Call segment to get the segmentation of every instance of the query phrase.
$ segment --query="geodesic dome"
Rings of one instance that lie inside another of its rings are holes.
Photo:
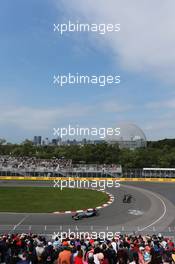
[[[119,128],[120,128],[120,135],[108,136],[107,141],[141,141],[146,142],[147,140],[145,135],[142,129],[138,127],[138,126],[134,124],[123,123],[116,126]]]

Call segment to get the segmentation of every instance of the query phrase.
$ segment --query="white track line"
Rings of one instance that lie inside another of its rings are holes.
[[[156,197],[162,204],[164,209],[163,214],[156,220],[152,223],[145,227],[141,229],[138,230],[143,231],[148,228],[154,225],[162,219],[165,215],[167,211],[167,208],[165,203],[159,196],[152,192],[152,195]]]
[[[20,222],[19,222],[14,226],[12,230],[14,230],[19,226],[26,220],[29,215],[26,215],[26,216],[22,218]]]

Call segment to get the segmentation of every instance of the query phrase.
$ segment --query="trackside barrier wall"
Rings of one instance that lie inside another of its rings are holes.
[[[84,178],[80,177],[82,178],[75,177],[77,178],[71,177],[37,177],[17,176],[19,177],[11,176],[0,176],[0,180],[17,180],[25,181],[23,180],[30,181],[63,181],[67,180],[82,181],[109,181],[126,182],[164,182],[168,182],[175,183],[175,178]]]

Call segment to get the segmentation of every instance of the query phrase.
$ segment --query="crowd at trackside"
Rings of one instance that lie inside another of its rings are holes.
[[[19,170],[30,170],[41,171],[43,170],[58,171],[63,169],[75,171],[79,169],[79,170],[86,171],[104,171],[102,172],[109,171],[114,171],[114,172],[121,168],[121,166],[120,165],[112,164],[109,165],[105,164],[77,164],[73,164],[71,159],[59,158],[45,159],[41,159],[36,157],[18,156],[0,155],[0,169],[3,170],[14,170],[12,169]]]
[[[156,264],[175,263],[175,252],[174,243],[170,238],[166,238],[161,235],[162,234],[149,236],[133,235],[118,235],[111,240],[86,238],[79,238],[71,237],[62,239],[58,237],[48,240],[44,237],[32,234],[12,234],[8,235],[4,235],[0,236],[0,263],[3,264]]]
[[[26,157],[28,156],[16,157],[7,155],[3,156],[1,154],[0,159],[0,168],[5,169],[33,169],[38,170],[36,169],[43,170],[41,169],[57,170],[71,167],[72,163],[72,160],[68,159],[60,158],[45,159],[41,159],[34,157]]]

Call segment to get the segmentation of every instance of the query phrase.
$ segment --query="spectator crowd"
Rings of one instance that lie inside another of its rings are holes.
[[[18,172],[22,171],[31,172],[29,171],[38,172],[59,172],[59,170],[75,172],[81,171],[82,172],[87,172],[85,171],[94,172],[99,172],[103,173],[110,172],[121,172],[121,169],[122,170],[120,165],[112,164],[72,164],[72,160],[71,159],[59,158],[46,159],[42,159],[35,157],[20,156],[0,155],[0,170],[3,171],[7,171]]]
[[[149,236],[150,235],[118,235],[114,238],[110,240],[92,239],[87,237],[79,238],[72,237],[63,239],[62,240],[58,237],[48,240],[44,237],[32,234],[12,234],[0,236],[0,263],[3,264],[158,264],[175,263],[175,250],[173,241],[169,238],[165,238],[161,234]]]
[[[34,157],[24,157],[26,156],[20,157],[16,157],[5,155],[7,156],[0,156],[0,168],[3,169],[22,169],[29,170],[27,169],[40,170],[57,170],[71,167],[72,163],[72,160],[67,159],[63,158],[41,159]]]

